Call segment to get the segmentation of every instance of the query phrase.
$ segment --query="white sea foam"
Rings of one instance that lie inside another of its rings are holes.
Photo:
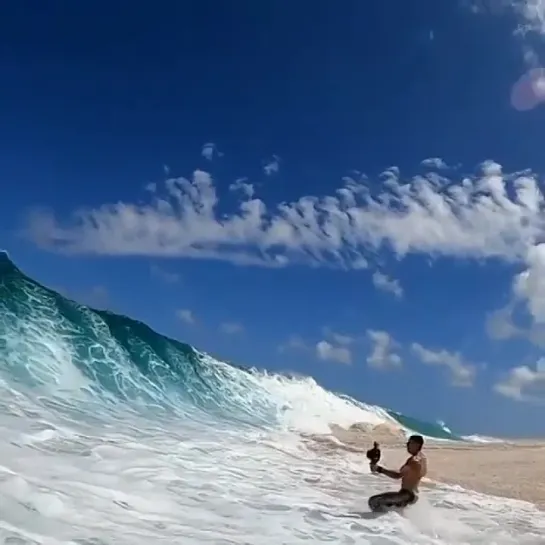
[[[365,510],[366,498],[388,484],[367,474],[355,456],[340,454],[325,459],[305,449],[296,434],[288,431],[239,430],[198,419],[153,421],[120,409],[114,414],[95,410],[94,420],[86,423],[58,410],[55,405],[3,388],[0,399],[0,543],[19,544],[27,543],[97,545],[132,545],[160,543],[268,545],[327,542],[349,544],[431,544],[542,545],[545,541],[545,519],[531,504],[465,492],[455,487],[441,487],[422,493],[420,502],[403,516],[392,513],[377,519],[352,519],[335,516],[355,510]]]
[[[289,379],[281,375],[260,373],[257,378],[261,387],[268,392],[282,410],[281,421],[287,429],[310,433],[329,433],[331,423],[346,428],[357,422],[361,422],[376,425],[388,422],[395,426],[400,427],[387,413],[384,409],[377,407],[360,403],[352,399],[337,395],[323,388],[311,377],[302,377],[295,379]]]
[[[503,439],[485,436],[477,435],[469,435],[467,436],[463,436],[463,440],[470,441],[480,443],[501,443],[506,441]]]

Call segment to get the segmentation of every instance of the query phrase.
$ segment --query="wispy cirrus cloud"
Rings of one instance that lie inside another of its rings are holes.
[[[500,165],[492,161],[484,161],[474,175],[449,178],[435,172],[403,179],[396,168],[387,169],[380,178],[381,183],[373,187],[363,179],[344,178],[343,183],[332,195],[304,196],[295,201],[270,206],[253,194],[244,193],[237,209],[227,216],[218,213],[220,200],[217,188],[209,173],[196,169],[191,179],[173,178],[167,180],[162,188],[151,187],[151,199],[145,204],[123,202],[76,210],[69,219],[59,220],[50,209],[33,209],[26,215],[24,233],[34,242],[47,250],[69,254],[136,255],[224,260],[243,265],[283,267],[294,263],[346,268],[365,268],[378,250],[389,249],[400,259],[409,254],[477,258],[497,258],[511,262],[523,262],[530,247],[545,235],[543,208],[544,197],[538,185],[537,176],[528,171],[504,174]]]

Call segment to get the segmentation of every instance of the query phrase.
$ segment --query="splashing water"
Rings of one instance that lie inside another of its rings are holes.
[[[108,312],[94,310],[77,304],[38,284],[19,271],[5,254],[0,254],[0,450],[0,542],[18,544],[138,545],[163,542],[191,544],[251,544],[321,542],[372,544],[542,544],[545,539],[544,516],[529,504],[484,496],[450,487],[438,487],[426,493],[404,517],[394,513],[375,519],[352,519],[336,515],[364,509],[368,495],[379,492],[377,481],[367,474],[357,454],[338,453],[325,457],[306,447],[300,433],[328,433],[332,423],[347,427],[356,422],[404,422],[407,427],[430,426],[429,433],[451,433],[444,424],[427,424],[326,391],[310,378],[292,378],[240,369],[214,359],[188,345],[161,336],[142,323]]]

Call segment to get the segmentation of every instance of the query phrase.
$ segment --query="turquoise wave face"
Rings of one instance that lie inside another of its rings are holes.
[[[169,409],[178,413],[194,406],[218,417],[259,424],[274,422],[278,410],[251,374],[213,359],[188,345],[160,335],[143,323],[111,312],[92,309],[70,300],[27,277],[11,262],[5,253],[0,253],[0,377],[28,388],[47,388],[58,396],[60,392],[68,395],[78,392],[108,400],[114,399],[149,409]]]
[[[403,426],[408,429],[414,431],[415,433],[429,437],[440,439],[444,439],[457,441],[461,441],[464,439],[448,431],[441,425],[437,423],[433,423],[422,421],[387,409],[388,414],[391,416]]]
[[[321,411],[318,399],[304,379],[292,378],[298,388],[287,388],[287,377],[266,374],[217,360],[187,344],[160,335],[145,324],[127,317],[81,305],[40,284],[22,273],[9,259],[7,254],[0,252],[0,385],[7,384],[61,404],[68,400],[72,411],[76,405],[91,400],[94,407],[87,412],[118,404],[144,412],[149,416],[194,417],[196,411],[216,421],[221,420],[237,425],[272,426],[285,422],[285,411],[317,402],[310,418],[323,417],[329,425],[329,417],[336,418],[324,406]],[[446,439],[460,439],[439,426],[387,411],[404,426],[425,435]],[[335,399],[347,402],[364,411],[370,410],[355,400],[331,394]],[[282,380],[271,386],[271,376]],[[79,415],[86,410],[79,405]],[[343,425],[348,425],[343,415]]]

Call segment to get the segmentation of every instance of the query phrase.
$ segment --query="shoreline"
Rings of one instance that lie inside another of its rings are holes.
[[[510,439],[503,442],[478,443],[425,439],[424,451],[428,460],[428,475],[421,483],[422,488],[433,487],[439,484],[458,485],[465,489],[488,495],[525,501],[533,504],[541,510],[545,510],[545,487],[536,486],[536,483],[545,483],[545,440],[516,440]],[[385,467],[398,469],[407,458],[405,431],[389,424],[374,426],[363,424],[356,424],[348,430],[335,425],[331,426],[332,432],[330,436],[307,436],[313,447],[325,453],[338,453],[343,451],[362,454],[366,465],[365,453],[372,445],[373,441],[378,441],[383,454],[381,462]]]

